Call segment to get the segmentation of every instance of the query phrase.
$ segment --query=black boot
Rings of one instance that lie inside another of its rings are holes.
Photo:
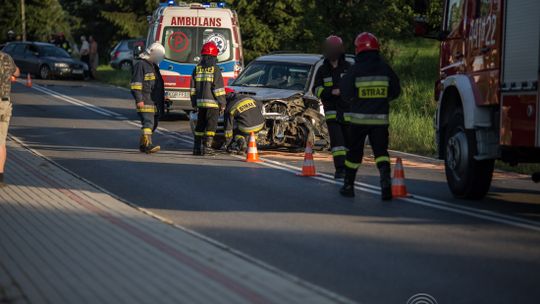
[[[390,165],[388,162],[384,162],[379,165],[380,176],[381,194],[381,198],[383,201],[387,201],[392,200],[392,190],[391,169]]]
[[[334,175],[334,179],[344,179],[345,177],[345,168],[339,167],[341,168],[336,168],[335,174]]]
[[[202,146],[202,137],[200,136],[195,136],[194,138],[193,155],[198,156],[199,156],[203,155]]]
[[[143,134],[141,135],[140,144],[140,152],[148,154],[155,153],[159,151],[160,151],[160,146],[154,145],[152,143],[151,135],[147,134]]]
[[[356,176],[356,170],[348,169],[345,170],[344,184],[340,190],[340,194],[343,196],[348,197],[354,197],[355,195],[354,188],[354,184]]]
[[[216,154],[216,152],[214,148],[213,147],[213,137],[204,137],[203,142],[203,149],[202,154],[205,155],[212,156]]]
[[[240,155],[246,155],[247,149],[247,145],[245,137],[241,136],[236,141],[238,149],[237,154]]]

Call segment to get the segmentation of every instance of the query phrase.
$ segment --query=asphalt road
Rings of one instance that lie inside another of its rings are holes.
[[[521,175],[497,172],[489,198],[475,203],[453,199],[447,188],[441,162],[395,152],[391,155],[404,157],[408,188],[414,198],[385,203],[379,202],[376,171],[369,160],[359,171],[357,196],[354,200],[342,198],[337,193],[339,185],[325,175],[332,172],[330,157],[324,153],[316,155],[317,168],[323,175],[317,178],[304,178],[296,176],[302,155],[263,151],[264,164],[249,164],[228,155],[201,158],[192,156],[189,126],[184,116],[175,114],[171,120],[161,122],[162,131],[153,138],[164,150],[156,155],[139,154],[137,118],[129,91],[95,83],[51,81],[36,81],[31,89],[15,83],[13,91],[14,113],[10,133],[34,149],[72,171],[126,200],[177,224],[209,237],[304,280],[361,303],[406,303],[408,298],[418,293],[429,293],[440,303],[538,303],[540,275],[540,187]]]

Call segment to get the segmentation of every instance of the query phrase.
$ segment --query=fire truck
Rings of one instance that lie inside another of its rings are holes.
[[[439,77],[435,86],[435,98],[438,102],[435,122],[438,157],[444,159],[446,176],[450,190],[457,197],[471,199],[482,199],[490,189],[495,160],[501,160],[511,165],[540,162],[540,104],[538,83],[540,71],[540,0],[444,0],[444,12],[441,30],[430,31],[430,24],[424,15],[429,1],[416,1],[415,31],[417,35],[440,40],[440,58]],[[539,173],[533,173],[533,180],[538,181]]]
[[[215,42],[219,49],[218,60],[218,66],[222,69],[225,85],[238,76],[243,67],[243,56],[240,29],[236,12],[226,8],[224,2],[200,3],[190,3],[160,0],[160,6],[154,11],[153,15],[148,17],[149,27],[147,38],[147,46],[156,41],[162,43],[166,50],[165,57],[159,67],[164,81],[167,112],[172,109],[188,111],[192,110],[190,99],[190,82],[193,69],[200,60],[200,51],[203,44],[209,41]]]

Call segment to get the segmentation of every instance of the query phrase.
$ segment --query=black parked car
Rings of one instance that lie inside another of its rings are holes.
[[[7,53],[12,56],[16,64],[22,72],[36,75],[43,79],[49,79],[55,77],[69,78],[84,79],[89,70],[87,64],[79,60],[73,59],[64,49],[57,47],[53,44],[37,42],[10,42],[3,48],[3,52]]]

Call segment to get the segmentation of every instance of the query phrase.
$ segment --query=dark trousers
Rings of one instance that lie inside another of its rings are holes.
[[[146,102],[143,108],[137,108],[138,115],[140,119],[142,127],[142,130],[143,134],[147,134],[151,135],[153,131],[157,128],[157,124],[158,120],[156,116],[156,107],[153,103],[151,104],[146,104]]]
[[[198,114],[197,123],[195,129],[195,135],[201,137],[211,137],[215,136],[217,128],[219,116],[219,108],[198,108]]]
[[[336,120],[327,120],[327,125],[330,139],[330,143],[334,164],[336,170],[345,168],[345,162],[347,150],[348,134],[349,129],[349,125],[339,122]]]
[[[349,147],[349,151],[347,152],[345,164],[348,174],[352,174],[356,175],[357,170],[361,164],[364,153],[364,146],[366,138],[368,138],[374,154],[377,166],[381,172],[388,173],[390,169],[390,160],[388,152],[389,134],[387,125],[379,125],[375,126],[371,125],[353,125],[350,126]]]

